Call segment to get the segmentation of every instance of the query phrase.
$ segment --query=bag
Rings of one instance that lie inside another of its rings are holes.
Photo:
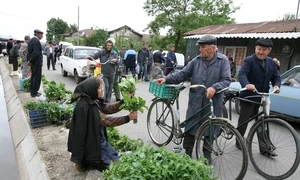
[[[140,67],[139,64],[137,64],[135,70],[138,75],[140,71]]]

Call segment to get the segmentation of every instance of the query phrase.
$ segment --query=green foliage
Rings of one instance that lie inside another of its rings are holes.
[[[147,0],[144,5],[145,10],[149,16],[153,16],[156,18],[149,23],[146,29],[149,29],[151,33],[155,34],[159,34],[160,30],[165,28],[169,29],[167,35],[166,42],[171,41],[166,47],[170,47],[170,45],[175,45],[176,50],[180,52],[184,51],[185,47],[185,42],[183,38],[182,38],[186,32],[209,25],[234,23],[234,19],[229,16],[234,13],[239,8],[233,6],[232,0],[171,0],[173,1],[165,0]]]
[[[127,110],[132,112],[135,111],[140,111],[142,114],[144,111],[144,109],[142,108],[148,109],[147,105],[146,107],[146,102],[143,98],[134,96],[130,97],[129,97],[126,95],[123,96],[124,102],[120,107],[120,109],[122,109]]]
[[[66,96],[66,94],[72,94],[72,92],[68,90],[66,90],[65,85],[66,84],[60,83],[56,83],[55,81],[51,81],[47,83],[47,86],[44,90],[46,97],[48,101],[59,100],[61,100],[65,98]]]
[[[199,160],[194,160],[186,155],[182,154],[177,154],[168,152],[163,148],[156,149],[149,147],[141,147],[136,151],[128,155],[123,155],[120,160],[111,164],[108,170],[105,171],[100,175],[108,180],[120,179],[125,180],[144,180],[153,179],[157,180],[174,179],[178,179],[207,180],[212,179],[210,175],[212,171],[212,168],[205,165],[205,161],[201,159]]]
[[[33,101],[25,104],[24,107],[28,110],[37,110],[46,109],[46,115],[47,121],[54,123],[58,123],[62,120],[67,120],[73,113],[73,107],[64,106],[66,107],[64,107],[58,103],[54,102],[50,102],[50,103],[42,101]]]
[[[54,41],[60,41],[64,39],[63,36],[63,34],[68,32],[69,31],[69,27],[67,23],[61,19],[59,18],[52,18],[47,22],[46,39],[48,41],[53,41],[53,34],[55,37]]]
[[[28,92],[30,91],[30,82],[31,82],[30,78],[25,79],[22,83],[22,85],[25,91]]]
[[[122,78],[120,84],[119,82],[119,87],[123,94],[127,94],[129,93],[131,94],[135,92],[136,90],[136,85],[135,87],[136,82],[139,82],[135,80],[132,75],[127,75],[126,78]]]
[[[105,42],[109,37],[109,35],[107,31],[103,29],[99,29],[95,30],[93,34],[89,36],[84,38],[84,42],[83,42],[85,46],[91,46],[95,47],[104,46]]]
[[[75,24],[70,24],[69,27],[70,32],[73,33],[78,32],[78,28],[77,24],[73,23]]]
[[[117,130],[113,127],[109,127],[108,129],[107,127],[108,140],[115,149],[119,152],[135,151],[139,148],[143,146],[144,143],[143,142],[141,139],[135,140],[131,139],[127,136],[121,136]]]

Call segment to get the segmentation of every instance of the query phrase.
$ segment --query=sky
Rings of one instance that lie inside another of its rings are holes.
[[[49,1],[33,0],[19,0],[11,1],[3,0],[0,4],[0,35],[11,36],[15,37],[17,39],[23,39],[25,35],[33,36],[33,29],[39,29],[46,32],[47,27],[47,23],[52,17],[57,18],[61,18],[69,24],[78,23],[78,6],[79,8],[79,29],[99,28],[103,28],[109,31],[120,27],[126,25],[140,33],[148,33],[143,31],[149,22],[155,18],[148,16],[143,7],[145,0],[62,0],[53,0]],[[298,0],[232,0],[235,6],[240,6],[240,9],[231,16],[235,18],[237,23],[246,23],[267,21],[278,20],[286,13],[296,14],[298,2]],[[162,30],[160,34],[166,34],[166,30]],[[41,41],[45,41],[46,35]]]

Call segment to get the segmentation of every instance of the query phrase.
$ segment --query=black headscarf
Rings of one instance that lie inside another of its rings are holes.
[[[83,96],[85,96],[91,98],[93,100],[99,99],[98,98],[98,88],[100,85],[101,81],[98,79],[94,77],[90,77],[92,78],[88,78],[76,86],[76,87],[72,96],[72,101],[74,101]]]

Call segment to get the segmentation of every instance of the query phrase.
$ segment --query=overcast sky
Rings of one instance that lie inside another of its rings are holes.
[[[25,35],[33,35],[33,30],[37,28],[45,32],[47,27],[46,23],[53,17],[57,18],[58,16],[69,24],[78,23],[78,6],[80,7],[79,20],[79,24],[80,30],[93,27],[96,28],[103,28],[108,30],[112,30],[122,26],[127,25],[136,31],[141,33],[150,21],[155,18],[147,16],[143,8],[144,0],[61,0],[53,0],[49,1],[33,0],[2,0],[0,4],[0,35],[12,36],[18,39],[23,39]],[[241,7],[232,17],[236,18],[237,23],[243,23],[258,22],[276,20],[283,16],[286,13],[291,13],[296,14],[298,2],[298,0],[233,0],[234,4]],[[160,33],[164,34],[167,32],[163,31]],[[45,41],[45,37],[41,41]]]

